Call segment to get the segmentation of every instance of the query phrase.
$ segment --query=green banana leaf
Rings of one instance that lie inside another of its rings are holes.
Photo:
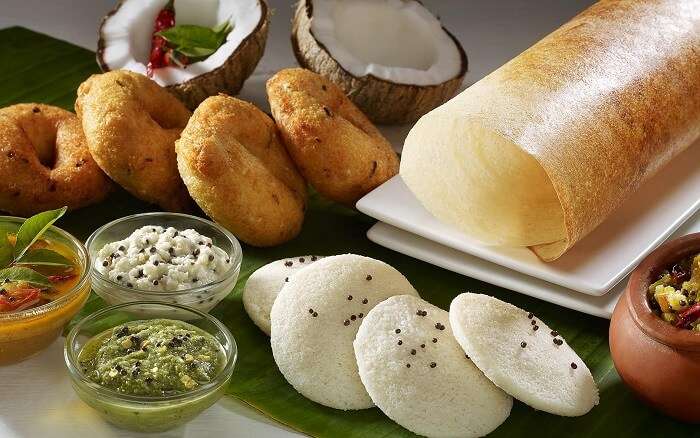
[[[241,290],[247,278],[257,267],[276,259],[308,254],[327,255],[352,252],[384,260],[403,272],[426,299],[446,310],[452,298],[460,292],[470,291],[490,294],[533,312],[564,336],[590,368],[600,389],[601,403],[588,414],[578,418],[564,418],[536,411],[517,401],[508,420],[492,434],[497,437],[554,436],[581,437],[700,437],[696,427],[677,422],[654,411],[637,400],[621,381],[613,366],[608,347],[608,322],[444,270],[385,249],[368,241],[365,234],[374,221],[358,212],[330,203],[313,194],[302,234],[290,243],[271,249],[244,247],[244,257],[240,279],[234,291],[211,312],[227,325],[237,339],[240,356],[228,393],[289,427],[313,436],[339,437],[394,436],[413,436],[409,432],[392,422],[377,409],[349,412],[338,411],[318,405],[302,397],[286,382],[274,363],[268,339],[248,318],[241,303]],[[21,28],[0,29],[0,106],[23,102],[42,102],[72,109],[78,85],[91,74],[98,72],[93,53],[64,42]],[[118,189],[104,203],[68,214],[57,224],[83,239],[99,226],[119,216],[156,209]],[[104,304],[93,294],[82,313],[86,315]]]

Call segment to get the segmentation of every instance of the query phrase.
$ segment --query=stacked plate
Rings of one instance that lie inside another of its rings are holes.
[[[487,246],[440,222],[427,212],[398,175],[361,199],[357,204],[358,210],[381,221],[368,231],[368,239],[391,249],[453,271],[569,308],[600,317],[610,318],[614,306],[625,287],[628,274],[645,256],[665,240],[700,230],[700,169],[697,165],[700,160],[700,144],[695,143],[645,184],[601,225],[555,262],[542,262],[529,249]]]

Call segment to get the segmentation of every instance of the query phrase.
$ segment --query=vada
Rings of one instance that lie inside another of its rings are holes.
[[[226,227],[241,240],[253,246],[273,246],[292,239],[300,232],[304,217],[306,202],[306,185],[286,151],[273,120],[254,105],[229,96],[220,95],[210,97],[200,104],[193,114],[176,145],[178,168],[191,196],[205,213],[215,221]]]
[[[267,92],[273,116],[281,132],[288,151],[302,174],[319,193],[332,200],[352,206],[360,198],[379,185],[398,173],[399,160],[391,145],[368,119],[347,97],[340,88],[322,76],[301,68],[283,69],[267,81]]]
[[[110,191],[111,183],[95,162],[89,152],[79,119],[75,114],[60,108],[41,104],[28,103],[9,106],[0,110],[0,210],[16,215],[27,216],[43,211],[67,206],[72,210],[102,201]]]
[[[192,206],[190,198],[177,170],[174,143],[187,123],[190,113],[181,102],[170,93],[145,76],[131,72],[118,70],[93,76],[80,85],[75,106],[76,111],[82,122],[89,149],[98,165],[116,182],[137,197],[171,211],[187,211]]]

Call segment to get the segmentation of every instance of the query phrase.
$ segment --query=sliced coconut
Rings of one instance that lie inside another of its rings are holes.
[[[467,70],[467,58],[460,44],[418,0],[302,0],[298,3],[293,23],[292,42],[296,58],[302,66],[325,76],[340,86],[360,109],[374,122],[390,124],[412,122],[455,95]]]
[[[175,0],[176,25],[191,24],[212,27],[229,19],[233,27],[224,44],[214,53],[202,61],[190,64],[185,67],[165,67],[154,70],[153,79],[176,95],[192,110],[209,96],[222,92],[229,94],[237,94],[246,79],[252,73],[263,54],[268,32],[269,9],[264,0]],[[122,0],[102,21],[100,26],[97,55],[97,61],[103,71],[123,69],[145,74],[150,51],[155,18],[167,3],[167,0]]]
[[[486,295],[465,293],[456,297],[451,304],[449,314],[450,323],[455,337],[465,352],[481,371],[496,385],[512,396],[536,409],[563,416],[578,416],[586,414],[599,402],[598,388],[586,364],[556,331],[552,330],[536,316],[510,304]]]

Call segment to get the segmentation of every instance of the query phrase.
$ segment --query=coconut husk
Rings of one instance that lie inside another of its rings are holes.
[[[292,47],[297,60],[301,66],[324,76],[339,86],[358,107],[374,122],[380,124],[401,124],[414,122],[423,115],[445,102],[457,93],[467,71],[468,64],[467,57],[462,47],[455,37],[443,28],[455,43],[460,52],[463,67],[458,76],[440,84],[431,86],[423,86],[395,83],[370,75],[356,77],[342,67],[332,56],[322,43],[316,40],[311,31],[311,23],[313,12],[313,0],[301,0],[297,3],[292,26]]]

